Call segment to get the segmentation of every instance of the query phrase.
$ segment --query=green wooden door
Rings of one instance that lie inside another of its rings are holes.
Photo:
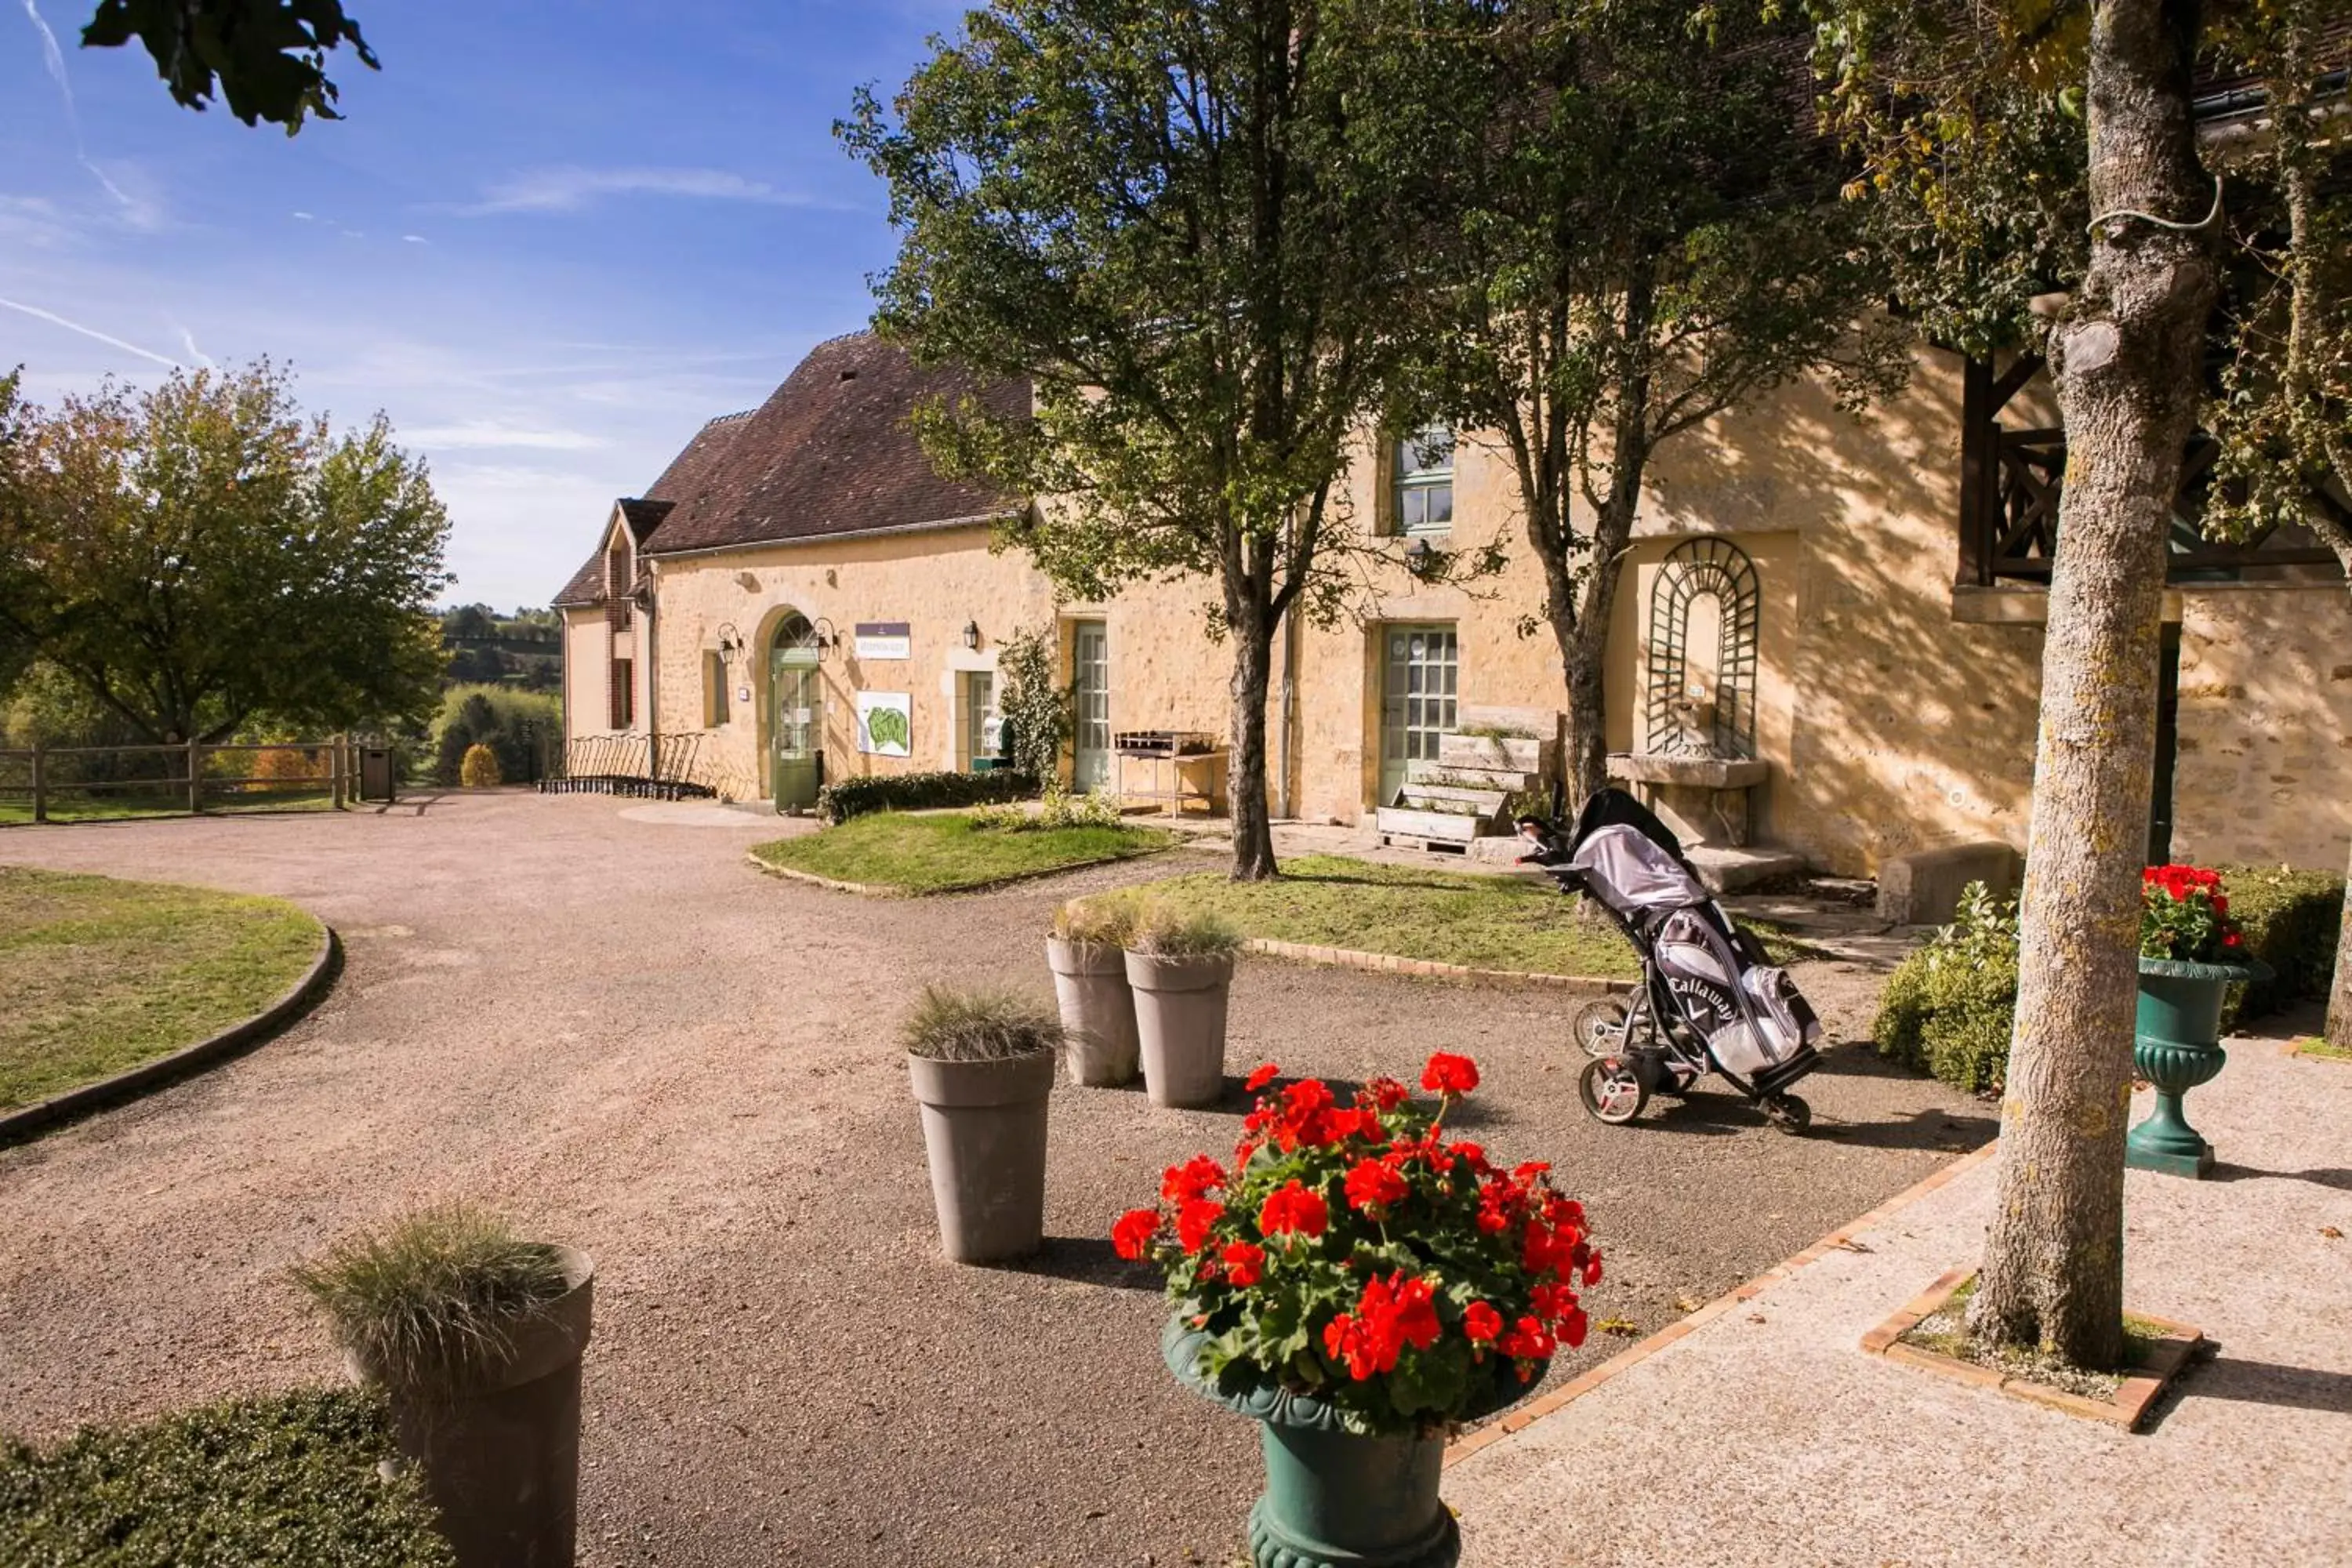
[[[1073,637],[1073,684],[1076,721],[1074,787],[1082,793],[1106,788],[1111,778],[1111,731],[1109,721],[1109,678],[1107,626],[1100,621],[1076,622]]]
[[[778,811],[806,810],[814,805],[821,782],[822,699],[817,651],[804,632],[807,624],[796,616],[779,637],[772,654],[771,676],[772,707],[771,725],[772,795]]]
[[[1455,727],[1459,648],[1453,626],[1399,626],[1381,628],[1384,647],[1381,730],[1380,805],[1393,805],[1412,760],[1435,761],[1440,737]]]

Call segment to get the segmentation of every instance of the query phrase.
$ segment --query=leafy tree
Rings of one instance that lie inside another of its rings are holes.
[[[1558,647],[1568,694],[1568,785],[1581,799],[1605,784],[1604,660],[1614,595],[1650,458],[1666,443],[1796,377],[1827,372],[1850,406],[1898,385],[1907,363],[1908,331],[1875,309],[1884,275],[1861,241],[1856,211],[1838,204],[1831,154],[1788,89],[1802,77],[1802,37],[1786,29],[1694,32],[1688,5],[1658,0],[1595,6],[1580,0],[1468,0],[1451,19],[1456,37],[1422,73],[1435,117],[1452,113],[1447,181],[1427,248],[1445,316],[1425,395],[1459,427],[1496,432],[1517,478],[1526,539],[1545,576],[1544,616]]]
[[[1963,12],[1878,0],[1815,0],[1823,55],[1841,73],[1837,100],[1845,125],[1872,153],[1869,185],[1926,215],[1916,232],[1937,239],[2003,235],[2002,204],[2031,206],[2047,191],[2026,178],[2050,143],[2021,145],[1997,121],[2001,105],[2025,100],[2082,113],[2088,251],[2066,306],[2041,333],[2070,441],[2045,637],[2036,773],[2021,914],[2021,976],[2002,1121],[2000,1187],[1970,1322],[1993,1342],[2037,1342],[2079,1365],[2114,1366],[2122,1355],[2123,1142],[2130,1082],[2141,865],[2153,771],[2158,641],[2169,523],[2186,441],[2200,412],[2201,345],[2220,279],[2207,214],[2218,189],[2198,157],[2189,94],[2201,17],[2193,0],[2008,0]],[[2039,262],[2011,254],[1987,275],[2023,277]],[[2047,136],[2046,115],[2023,129]]]
[[[338,87],[325,73],[325,55],[346,44],[369,69],[380,68],[378,59],[338,0],[102,0],[81,35],[84,47],[121,47],[136,39],[148,50],[176,103],[202,111],[219,89],[234,116],[249,126],[267,120],[294,135],[307,118],[337,119]]]
[[[922,427],[942,468],[1047,501],[1012,532],[1066,593],[1094,599],[1130,581],[1200,574],[1216,584],[1210,625],[1233,648],[1230,770],[1236,878],[1274,875],[1265,777],[1265,711],[1272,640],[1286,614],[1336,615],[1349,585],[1342,563],[1362,537],[1345,527],[1339,493],[1350,433],[1379,397],[1418,294],[1399,249],[1412,159],[1381,114],[1405,100],[1396,36],[1378,0],[1235,0],[1172,9],[1143,0],[997,0],[937,48],[887,109],[867,90],[838,130],[848,148],[887,181],[902,248],[877,286],[879,327],[923,356],[1031,380],[1034,419],[991,420],[969,409],[934,409]]]
[[[43,658],[151,742],[221,741],[252,720],[317,729],[392,721],[431,704],[443,662],[430,602],[448,580],[441,563],[449,523],[421,464],[399,449],[383,417],[339,437],[296,408],[287,375],[265,363],[230,373],[176,374],[144,394],[116,386],[44,410],[5,401],[0,408],[0,648]]]
[[[501,633],[494,612],[487,605],[474,604],[455,608],[445,613],[440,620],[444,637],[452,639],[496,639]]]

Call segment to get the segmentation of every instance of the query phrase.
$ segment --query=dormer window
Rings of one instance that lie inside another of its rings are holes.
[[[1454,434],[1449,427],[1435,425],[1404,437],[1396,443],[1393,456],[1395,532],[1415,537],[1449,534],[1453,522]]]
[[[627,629],[632,624],[634,605],[633,596],[634,584],[633,554],[625,528],[616,528],[611,547],[607,552],[605,591],[608,625],[614,630]]]

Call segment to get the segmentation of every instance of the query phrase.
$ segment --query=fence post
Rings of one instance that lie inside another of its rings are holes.
[[[188,809],[192,815],[201,815],[201,768],[202,764],[201,742],[192,737],[187,743],[187,769]]]
[[[45,741],[36,739],[32,748],[31,771],[32,815],[33,822],[38,824],[47,822],[45,792],[46,777]]]
[[[331,737],[329,742],[331,807],[339,811],[344,808],[346,794],[346,763],[344,747],[346,738],[341,732]]]

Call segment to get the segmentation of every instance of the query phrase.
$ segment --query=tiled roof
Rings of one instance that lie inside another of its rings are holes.
[[[647,547],[653,554],[869,532],[991,516],[1007,509],[1005,501],[982,487],[942,479],[921,451],[908,423],[913,409],[930,397],[968,398],[1002,416],[1020,416],[1030,404],[1025,382],[987,382],[961,370],[917,366],[903,351],[865,332],[820,343],[771,397],[735,429],[723,454],[698,465],[691,447],[672,468],[695,467],[692,493],[682,493]]]

